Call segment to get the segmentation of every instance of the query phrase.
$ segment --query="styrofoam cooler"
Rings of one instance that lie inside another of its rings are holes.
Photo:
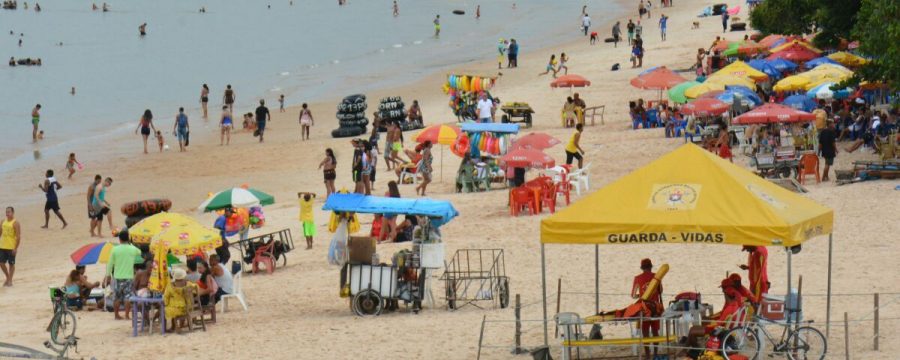
[[[389,298],[394,298],[398,291],[398,275],[397,270],[390,266],[354,265],[350,265],[349,283],[351,295],[356,295],[362,290],[369,289],[371,280],[371,288],[379,293],[382,297]]]
[[[444,268],[445,251],[445,247],[444,243],[432,243],[428,244],[419,244],[420,254],[420,262],[422,268],[439,269]]]

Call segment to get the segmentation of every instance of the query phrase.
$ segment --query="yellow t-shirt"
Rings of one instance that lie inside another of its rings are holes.
[[[15,249],[16,245],[16,232],[14,226],[16,220],[8,221],[10,220],[3,220],[2,225],[2,237],[0,237],[0,249],[9,250]]]
[[[301,198],[299,201],[300,206],[299,221],[314,221],[313,212],[313,198],[311,197],[309,201],[307,201]]]
[[[826,119],[827,115],[824,109],[817,109],[812,112],[815,116],[816,117],[815,124],[816,129],[821,129],[825,128],[826,124]]]
[[[566,146],[565,150],[570,153],[577,153],[578,149],[575,145],[575,138],[580,133],[576,131],[571,137],[569,141]]]

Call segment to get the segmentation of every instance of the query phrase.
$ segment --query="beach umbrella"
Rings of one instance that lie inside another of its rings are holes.
[[[785,73],[783,72],[792,71],[799,66],[795,63],[785,59],[779,58],[774,59],[770,59],[766,60],[769,64],[780,72]]]
[[[206,228],[197,224],[183,223],[175,223],[153,237],[150,244],[151,248],[160,249],[177,256],[190,255],[199,252],[209,252],[222,245],[222,239],[218,230]]]
[[[809,82],[804,88],[804,90],[808,90],[814,87],[827,82],[840,82],[849,78],[852,76],[852,73],[841,65],[825,64],[811,70],[797,75],[807,78]],[[841,70],[842,68],[847,71]]]
[[[760,44],[767,47],[771,47],[776,41],[782,40],[785,38],[783,35],[775,34],[770,34],[759,41]]]
[[[781,72],[765,60],[761,59],[753,59],[746,63],[755,69],[764,73],[771,79],[776,79],[781,78],[782,75]]]
[[[549,85],[553,88],[562,88],[585,87],[590,86],[591,82],[582,76],[573,74],[561,76],[553,80]]]
[[[555,166],[555,160],[548,155],[538,150],[532,149],[526,149],[519,148],[510,151],[501,157],[500,161],[509,167],[518,168],[549,168]]]
[[[209,212],[229,208],[247,208],[255,206],[270,205],[274,203],[274,197],[270,195],[255,189],[233,188],[219,192],[213,195],[199,205],[199,209],[205,212]]]
[[[776,91],[782,92],[791,91],[804,90],[810,82],[809,78],[799,75],[792,75],[778,81],[772,88]]]
[[[725,75],[741,78],[748,78],[757,82],[761,82],[767,80],[769,75],[756,69],[742,61],[738,60],[722,68],[711,75],[710,78],[718,76]]]
[[[174,227],[182,228],[188,226],[193,228],[204,229],[194,218],[178,213],[162,212],[145,218],[128,229],[129,238],[134,242],[140,244],[149,244],[155,236]],[[218,236],[218,231],[215,232]]]
[[[706,79],[705,83],[715,83],[725,85],[737,85],[744,86],[750,88],[755,88],[756,84],[750,79],[746,77],[735,76],[728,74],[721,74],[717,73],[710,76]]]
[[[734,103],[735,95],[741,100],[741,104],[750,107],[761,105],[763,102],[756,94],[751,91],[746,92],[735,90],[738,89],[747,89],[743,87],[738,86],[729,88],[723,91],[714,91],[703,94],[697,99],[712,98],[717,99],[729,105]]]
[[[690,102],[682,106],[681,111],[684,114],[698,116],[717,116],[722,114],[729,109],[729,105],[719,99],[713,98],[701,98]]]
[[[868,60],[864,58],[854,54],[845,51],[841,51],[828,55],[828,58],[837,62],[845,66],[852,67],[861,66],[868,62]]]
[[[819,57],[819,53],[808,48],[797,44],[784,44],[788,47],[778,47],[783,50],[772,49],[772,54],[766,59],[771,60],[779,58],[795,62],[805,62],[813,59]]]
[[[813,73],[829,73],[847,75],[852,75],[853,71],[846,67],[842,65],[838,64],[822,64],[809,71],[805,72],[806,74]]]
[[[415,137],[415,141],[419,143],[424,143],[425,141],[429,141],[433,144],[452,145],[460,135],[461,131],[456,125],[437,124],[439,125],[432,125],[420,131]]]
[[[827,64],[839,64],[838,62],[828,57],[820,57],[809,61],[804,64],[804,68],[811,69],[815,68],[820,65]]]
[[[807,91],[806,96],[810,98],[827,100],[834,99],[840,99],[847,98],[853,92],[852,89],[848,88],[837,90],[836,91],[831,89],[836,83],[832,82],[827,82],[816,86]]]
[[[736,117],[732,121],[733,124],[738,125],[761,124],[798,122],[805,121],[814,121],[816,116],[808,112],[800,111],[795,109],[781,104],[767,103],[752,110]]]
[[[755,91],[749,88],[742,86],[726,86],[726,91],[730,91],[737,94],[741,95],[745,100],[750,100],[758,105],[762,105],[763,101]]]
[[[705,93],[712,91],[720,91],[725,90],[725,84],[705,82],[700,84],[693,86],[689,88],[684,91],[684,96],[690,99],[696,98]]]
[[[693,81],[688,81],[677,85],[668,90],[667,94],[669,98],[673,103],[677,103],[682,104],[687,102],[687,99],[685,95],[685,92],[687,89],[700,84],[699,82]]]
[[[538,132],[533,132],[520,137],[512,144],[512,149],[516,149],[520,148],[527,149],[544,150],[560,144],[562,142],[549,134]]]
[[[808,50],[817,54],[822,53],[822,51],[814,46],[806,40],[800,39],[796,39],[774,47],[770,48],[770,52],[775,53],[792,49],[803,49]]]
[[[809,112],[816,108],[817,105],[815,101],[812,100],[804,94],[798,94],[787,97],[782,103],[795,109],[804,111]]]
[[[743,54],[750,55],[754,55],[759,53],[768,52],[768,48],[760,43],[750,40],[741,43],[737,49],[738,53]]]
[[[640,74],[636,77],[630,80],[631,85],[637,88],[655,90],[667,90],[679,84],[688,81],[685,78],[663,66],[651,69]]]
[[[114,246],[114,244],[110,242],[100,242],[86,245],[81,247],[70,255],[70,257],[74,264],[79,265],[90,265],[98,263],[107,263],[112,250]]]

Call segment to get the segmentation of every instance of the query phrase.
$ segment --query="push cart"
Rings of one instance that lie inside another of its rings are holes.
[[[231,243],[230,246],[239,249],[243,259],[247,264],[251,263],[256,254],[256,250],[268,245],[274,241],[275,243],[271,248],[270,255],[274,258],[276,266],[280,260],[282,267],[286,266],[287,262],[286,254],[295,248],[292,236],[290,229],[283,229],[278,231],[261,235]]]
[[[504,112],[501,118],[501,123],[523,123],[528,128],[532,128],[532,115],[534,112],[528,103],[508,103],[501,106],[500,110]],[[522,120],[514,120],[519,117]]]
[[[509,307],[509,279],[505,271],[505,261],[503,249],[459,249],[455,254],[452,260],[445,267],[445,271],[441,278],[445,285],[445,293],[448,304],[448,308],[452,310],[469,304],[478,307],[476,302],[488,301],[501,308]]]
[[[759,175],[765,178],[788,178],[795,177],[797,173],[797,168],[799,164],[799,160],[794,149],[781,149],[772,154],[759,154],[753,157],[752,162],[756,165]]]

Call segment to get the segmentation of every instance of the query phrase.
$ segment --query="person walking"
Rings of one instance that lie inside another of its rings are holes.
[[[299,215],[299,219],[304,236],[306,240],[307,250],[312,249],[314,236],[316,236],[316,227],[313,210],[314,200],[316,196],[315,193],[305,192],[298,193],[300,209]]]
[[[667,40],[666,39],[667,22],[668,18],[665,14],[662,14],[661,16],[658,24],[660,29],[661,39],[663,41]]]
[[[819,150],[818,148],[819,155],[825,159],[825,165],[823,171],[822,181],[826,182],[830,181],[829,176],[830,168],[833,164],[838,151],[837,149],[836,142],[837,133],[836,133],[834,120],[828,119],[826,128],[825,128],[819,132],[818,136]]]
[[[508,61],[507,68],[517,68],[517,57],[519,49],[518,44],[515,39],[510,39],[510,44],[507,51]]]
[[[440,21],[440,15],[436,15],[435,19],[433,20],[434,30],[434,37],[439,37],[440,32],[441,28]]]
[[[219,124],[220,128],[220,146],[225,145],[230,145],[230,133],[234,126],[233,114],[231,112],[228,106],[223,106]]]
[[[591,25],[591,19],[587,13],[584,13],[583,17],[582,18],[582,27],[584,35],[585,36],[587,36],[589,32],[589,29]]]
[[[724,34],[727,30],[727,27],[728,21],[730,17],[727,11],[727,10],[722,12],[721,16],[723,31]]]
[[[46,200],[44,209],[45,217],[45,223],[41,228],[47,230],[50,216],[49,213],[51,209],[55,214],[63,223],[63,229],[66,229],[67,223],[60,211],[58,199],[57,190],[61,189],[62,185],[55,179],[53,170],[47,170],[45,181],[38,186],[46,195]]]
[[[417,172],[422,175],[422,181],[415,189],[416,193],[424,197],[426,194],[426,187],[431,182],[433,170],[432,166],[433,160],[433,156],[431,150],[433,144],[429,141],[425,141],[422,145],[422,157]]]
[[[310,129],[314,122],[313,116],[311,112],[308,107],[308,103],[303,103],[299,115],[299,122],[301,126],[301,140],[309,140],[310,136]]]
[[[115,280],[114,289],[114,297],[113,306],[115,319],[118,320],[124,319],[119,315],[120,305],[125,301],[125,309],[126,315],[130,310],[130,302],[127,300],[133,291],[133,283],[135,275],[134,269],[134,265],[140,262],[135,259],[141,259],[141,251],[132,244],[126,232],[122,232],[119,236],[120,245],[114,246],[111,252],[107,263],[106,276],[104,284],[112,284],[113,279]]]
[[[545,69],[545,72],[538,74],[538,76],[540,76],[548,74],[552,72],[553,74],[552,73],[553,78],[556,78],[557,72],[558,71],[556,67],[557,63],[556,56],[555,54],[552,54],[548,63]]]
[[[621,34],[620,21],[617,21],[614,25],[612,29],[612,36],[614,40],[614,47],[617,47],[617,43],[619,42],[621,38]]]
[[[582,134],[583,128],[583,124],[579,123],[575,125],[575,130],[565,148],[566,158],[566,164],[570,166],[573,162],[573,158],[578,160],[578,169],[582,168],[583,164],[583,158],[584,150],[580,146],[580,138]]]
[[[152,122],[153,117],[152,113],[150,109],[146,109],[139,122],[138,126],[135,131],[135,134],[137,134],[139,130],[143,140],[144,154],[148,154],[148,139],[151,134],[156,132],[155,127]]]
[[[208,111],[209,93],[209,89],[207,85],[208,84],[203,84],[201,90],[201,94],[200,99],[203,115],[203,119],[207,119],[208,117]]]
[[[635,31],[635,27],[636,27],[634,23],[631,19],[629,19],[627,25],[626,24],[628,39],[628,44],[630,47],[633,43],[633,40]]]
[[[179,144],[180,152],[185,152],[188,144],[188,138],[190,129],[187,115],[184,112],[184,108],[180,106],[179,112],[176,116],[175,122],[173,128],[173,132],[175,135]]]
[[[92,205],[96,222],[98,236],[102,238],[102,222],[104,215],[106,215],[110,229],[113,229],[113,224],[112,215],[110,211],[111,206],[106,200],[106,191],[111,185],[113,180],[111,178],[107,177],[103,182],[98,184],[93,192]]]
[[[100,236],[99,230],[96,234],[94,230],[97,226],[96,216],[93,205],[94,192],[98,184],[101,184],[102,178],[100,174],[95,175],[94,180],[87,190],[87,208],[88,216],[90,220],[90,233],[91,237]]]
[[[41,105],[37,104],[33,109],[31,115],[32,119],[33,131],[33,142],[37,142],[39,129],[40,115]]]
[[[396,0],[394,0],[393,3],[393,16],[395,17],[399,16],[399,6]]]
[[[230,84],[227,84],[225,92],[224,90],[223,99],[223,103],[224,105],[229,107],[229,108],[233,113],[233,104],[235,103],[236,99],[236,95]]]
[[[558,67],[557,72],[563,72],[565,76],[566,74],[567,76],[568,68],[567,63],[569,59],[566,53],[561,53],[560,58],[559,66]]]
[[[5,276],[4,287],[9,287],[13,286],[13,278],[15,271],[15,267],[17,251],[21,242],[21,228],[19,223],[15,218],[15,211],[13,207],[7,207],[5,211],[6,218],[0,225],[0,268]]]
[[[260,105],[255,110],[257,126],[257,131],[259,135],[259,141],[260,143],[264,142],[264,132],[266,125],[267,121],[271,121],[271,116],[269,110],[265,105],[265,102],[262,98],[259,102]]]
[[[478,116],[479,122],[484,123],[488,123],[492,122],[492,116],[494,108],[494,102],[487,98],[487,94],[483,92],[479,95],[479,99],[476,105],[478,112]]]

